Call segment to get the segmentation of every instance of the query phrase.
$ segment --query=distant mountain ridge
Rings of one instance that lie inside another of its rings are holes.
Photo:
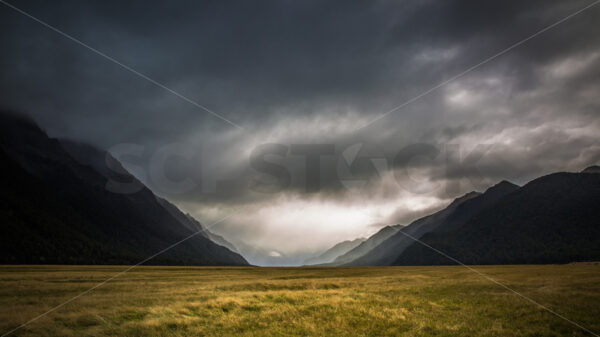
[[[456,263],[427,246],[432,247],[466,264],[559,263],[600,260],[600,211],[597,206],[600,200],[600,166],[591,166],[578,173],[557,173],[538,178],[521,187],[504,180],[481,193],[473,192],[456,199],[445,209],[417,220],[398,230],[365,253],[353,255],[354,259],[340,257],[333,264],[349,266],[388,265],[431,265]],[[380,233],[377,233],[362,244],[367,243]]]
[[[59,141],[63,148],[76,160],[82,164],[91,166],[108,179],[125,180],[137,188],[144,188],[143,184],[136,178],[127,172],[123,167],[110,153],[96,148],[88,144],[66,139],[60,139]],[[207,229],[199,222],[189,214],[182,212],[179,208],[163,198],[155,196],[158,203],[164,207],[171,215],[192,232],[200,231],[201,235],[217,244],[227,248],[234,252],[239,254],[236,247],[221,236],[214,234]]]
[[[581,171],[581,173],[600,173],[600,166],[596,165],[594,165],[589,167],[588,167]]]
[[[491,206],[505,196],[519,189],[519,186],[504,180],[499,183],[489,188],[484,192],[475,196],[474,198],[457,206],[455,210],[446,218],[442,224],[430,232],[447,232],[458,228],[471,218],[477,214]]]
[[[370,237],[362,242],[356,247],[345,253],[339,256],[331,263],[328,265],[341,265],[352,261],[364,255],[374,248],[376,247],[392,235],[405,226],[399,225],[393,226],[386,226]]]
[[[372,249],[367,253],[348,263],[344,264],[346,266],[382,266],[392,264],[400,253],[409,246],[413,242],[408,237],[397,232],[382,242],[376,247]],[[418,238],[426,233],[434,230],[441,225],[446,218],[460,205],[465,202],[480,195],[478,192],[470,192],[461,197],[456,199],[448,206],[444,209],[437,212],[414,221],[410,224],[400,230],[408,233],[412,236]]]
[[[179,222],[185,226],[193,232],[200,231],[203,233],[201,235],[209,239],[215,243],[222,246],[227,248],[232,251],[239,254],[238,249],[231,243],[221,236],[213,233],[194,218],[190,214],[184,213],[178,208],[174,205],[165,199],[157,197],[157,201],[174,217],[179,220]]]
[[[363,238],[358,238],[358,239],[342,241],[343,242],[338,243],[319,255],[305,260],[304,264],[309,265],[321,264],[330,263],[334,261],[339,256],[344,254],[353,249],[362,243],[367,239]]]
[[[121,166],[113,157],[90,146],[81,145],[76,160],[72,154],[73,146],[70,151],[64,150],[70,146],[50,138],[33,122],[27,117],[3,112],[0,116],[0,167],[3,192],[0,196],[0,244],[0,263],[109,264],[126,264],[135,263],[187,237],[191,238],[154,259],[149,263],[160,264],[232,265],[247,265],[247,261],[241,256],[201,235],[196,235],[161,204],[153,193],[143,185],[138,192],[127,194],[114,193],[106,190],[108,176],[140,183],[125,170],[116,172],[97,158],[106,158],[116,166]]]
[[[421,241],[466,264],[518,264],[541,263],[564,263],[576,261],[596,261],[600,259],[600,175],[587,169],[580,173],[556,173],[538,178],[502,198],[492,205],[471,218],[461,226],[444,233],[430,233],[423,236]],[[456,263],[416,241],[394,261],[394,265],[413,265],[454,264]]]

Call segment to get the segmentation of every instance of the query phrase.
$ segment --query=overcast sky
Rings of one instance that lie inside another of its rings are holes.
[[[168,198],[207,225],[231,213],[231,217],[211,229],[234,242],[242,242],[291,257],[288,264],[343,240],[370,235],[386,224],[406,223],[447,205],[452,199],[472,190],[481,191],[504,179],[520,184],[554,171],[576,171],[600,162],[600,4],[586,10],[434,90],[429,90],[588,5],[593,1],[245,1],[229,2],[65,1],[12,1],[13,5],[134,70],[136,74],[0,3],[0,105],[32,115],[50,135],[84,141],[109,150],[159,195]],[[320,154],[319,185],[307,160],[306,151]],[[196,104],[139,76],[143,74]]]

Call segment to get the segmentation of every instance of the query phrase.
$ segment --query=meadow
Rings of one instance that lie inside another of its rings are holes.
[[[11,334],[15,336],[590,336],[585,331],[461,266],[430,267],[303,268],[213,267],[149,267],[143,266],[122,275]],[[477,266],[478,270],[561,315],[595,332],[600,333],[600,263],[578,263],[565,265]],[[99,283],[126,268],[117,266],[0,266],[0,335]]]

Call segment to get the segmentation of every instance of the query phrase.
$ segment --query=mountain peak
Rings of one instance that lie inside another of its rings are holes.
[[[16,127],[25,127],[39,131],[41,131],[41,129],[35,121],[35,120],[28,115],[15,112],[7,110],[0,110],[0,117],[1,125],[6,126],[10,126],[11,129],[14,129]]]
[[[453,201],[450,205],[450,206],[455,205],[455,206],[460,204],[468,200],[478,196],[482,194],[480,192],[472,191],[467,193],[462,196],[455,199]]]
[[[591,165],[593,166],[590,166],[581,171],[581,173],[600,173],[600,166],[596,165]]]
[[[494,185],[486,190],[485,193],[491,192],[506,191],[510,191],[515,190],[520,187],[519,186],[506,180],[502,180],[502,181]]]

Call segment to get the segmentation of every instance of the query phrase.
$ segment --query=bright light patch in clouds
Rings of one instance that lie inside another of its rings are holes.
[[[409,220],[396,218],[399,211],[411,214],[419,214],[436,210],[450,201],[430,195],[419,195],[401,191],[397,198],[366,200],[326,200],[318,198],[310,199],[290,197],[277,198],[273,201],[245,206],[237,210],[232,210],[232,216],[222,225],[218,225],[210,230],[244,243],[270,251],[269,255],[273,256],[274,251],[288,256],[308,251],[322,251],[341,241],[370,236],[384,226],[398,224],[408,224]],[[198,219],[206,219],[215,217],[228,210],[201,207],[192,212]],[[237,236],[233,237],[231,232],[236,232]]]
[[[440,62],[449,61],[453,59],[458,56],[459,52],[459,47],[451,47],[453,48],[441,49],[432,49],[424,50],[419,53],[415,55],[415,59],[417,62],[421,62],[426,64]]]
[[[449,95],[448,99],[451,103],[459,105],[468,105],[473,103],[475,99],[475,98],[472,92],[471,92],[467,90],[463,89],[455,92]]]
[[[600,57],[600,52],[594,52],[582,55],[576,55],[556,62],[550,65],[544,69],[544,72],[549,74],[553,77],[559,79],[566,79],[570,77],[574,76],[584,71],[598,61]]]
[[[267,249],[277,250],[285,254],[291,254],[302,250],[311,249],[315,250],[324,249],[337,242],[371,234],[377,229],[364,226],[370,224],[379,223],[396,209],[395,203],[358,206],[352,206],[324,201],[308,201],[296,200],[270,206],[264,205],[251,213],[243,212],[233,216],[229,222],[243,224],[255,224],[261,235],[253,235],[251,230],[248,237],[244,238],[247,244],[254,244]]]

